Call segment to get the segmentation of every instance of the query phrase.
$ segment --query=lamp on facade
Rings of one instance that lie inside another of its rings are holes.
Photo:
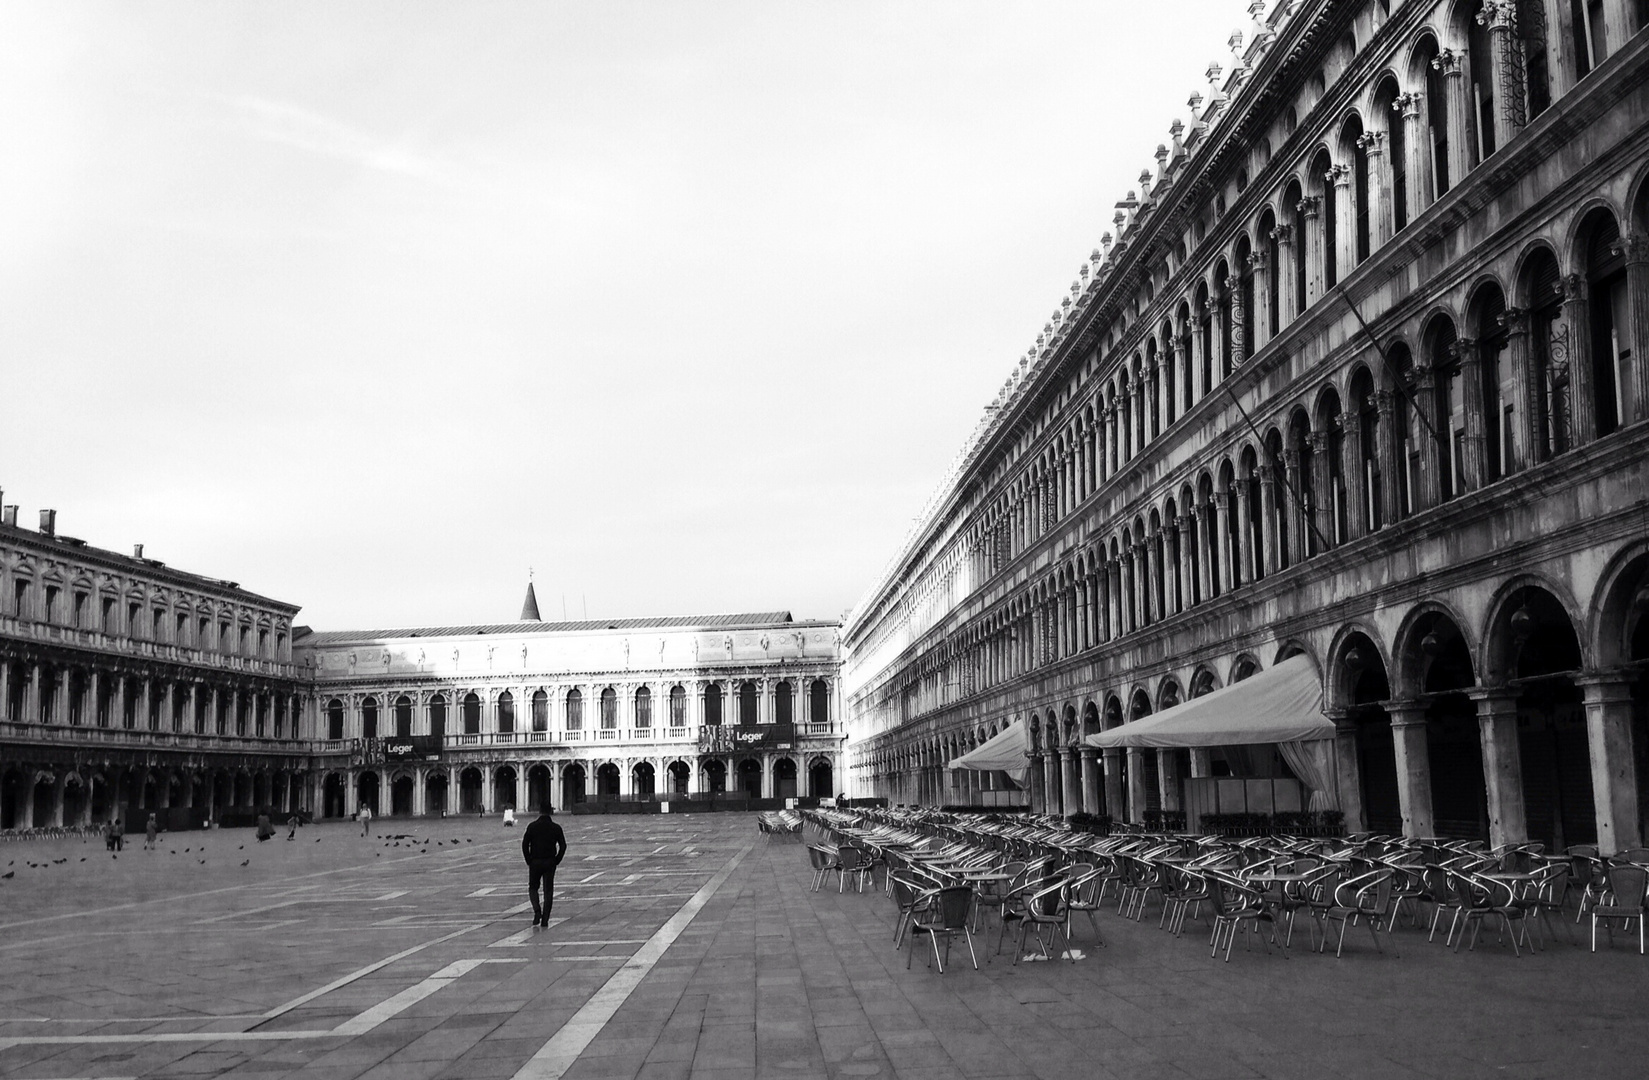
[[[1430,630],[1421,639],[1420,646],[1422,653],[1429,658],[1435,659],[1442,651],[1442,641],[1435,630]]]
[[[1538,624],[1537,620],[1524,603],[1511,616],[1509,622],[1512,638],[1515,646],[1521,648],[1536,631]]]

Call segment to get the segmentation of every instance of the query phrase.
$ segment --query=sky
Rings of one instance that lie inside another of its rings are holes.
[[[147,556],[303,606],[298,622],[333,630],[513,620],[531,570],[545,619],[789,610],[799,618],[838,618],[873,584],[1016,360],[1031,346],[1188,98],[1249,16],[1241,0],[978,3],[968,0],[130,3],[9,2],[0,12],[0,486],[27,526],[55,507],[59,531],[120,552],[142,542]]]

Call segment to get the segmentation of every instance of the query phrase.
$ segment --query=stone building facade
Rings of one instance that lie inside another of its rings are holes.
[[[1353,828],[1625,848],[1642,838],[1649,689],[1649,377],[1649,16],[1636,0],[1262,0],[1163,145],[1032,349],[1018,362],[899,555],[845,623],[850,792],[927,802],[965,801],[973,777],[943,767],[1013,717],[1030,725],[1033,803],[1054,812],[1105,811],[1129,820],[1179,803],[1182,777],[1242,766],[1221,752],[1082,749],[1081,736],[1130,722],[1305,652],[1321,674],[1324,711],[1337,725],[1337,799]]]
[[[545,799],[558,809],[589,800],[744,791],[757,799],[833,795],[840,771],[839,623],[793,620],[787,611],[756,614],[546,623],[532,620],[485,626],[301,633],[296,643],[297,662],[312,683],[317,752],[326,759],[317,809],[324,816],[352,815],[361,804],[395,815],[537,809]]]
[[[308,691],[292,664],[292,624],[298,607],[249,593],[234,583],[181,572],[157,560],[103,550],[57,532],[54,511],[42,511],[39,531],[18,527],[16,506],[6,506],[0,530],[0,829],[93,825],[125,812],[192,808],[211,818],[231,808],[307,807],[311,759],[301,713]]]

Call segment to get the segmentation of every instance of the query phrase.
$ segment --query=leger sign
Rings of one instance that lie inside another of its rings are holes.
[[[384,759],[390,762],[427,760],[438,760],[441,755],[441,739],[435,736],[386,737],[382,741]]]
[[[719,726],[701,726],[699,730],[698,748],[700,753],[732,753],[742,750],[765,749],[792,749],[795,741],[795,728],[793,724],[769,724],[749,727]]]

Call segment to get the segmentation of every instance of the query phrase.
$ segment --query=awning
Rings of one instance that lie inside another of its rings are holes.
[[[947,767],[951,769],[968,769],[980,771],[1005,771],[1021,785],[1025,784],[1027,765],[1027,729],[1024,723],[1013,723],[975,749],[950,761]]]
[[[1321,685],[1315,666],[1307,655],[1293,657],[1241,681],[1139,720],[1084,738],[1086,745],[1105,747],[1192,748],[1332,739],[1335,733],[1332,722],[1321,712]]]

